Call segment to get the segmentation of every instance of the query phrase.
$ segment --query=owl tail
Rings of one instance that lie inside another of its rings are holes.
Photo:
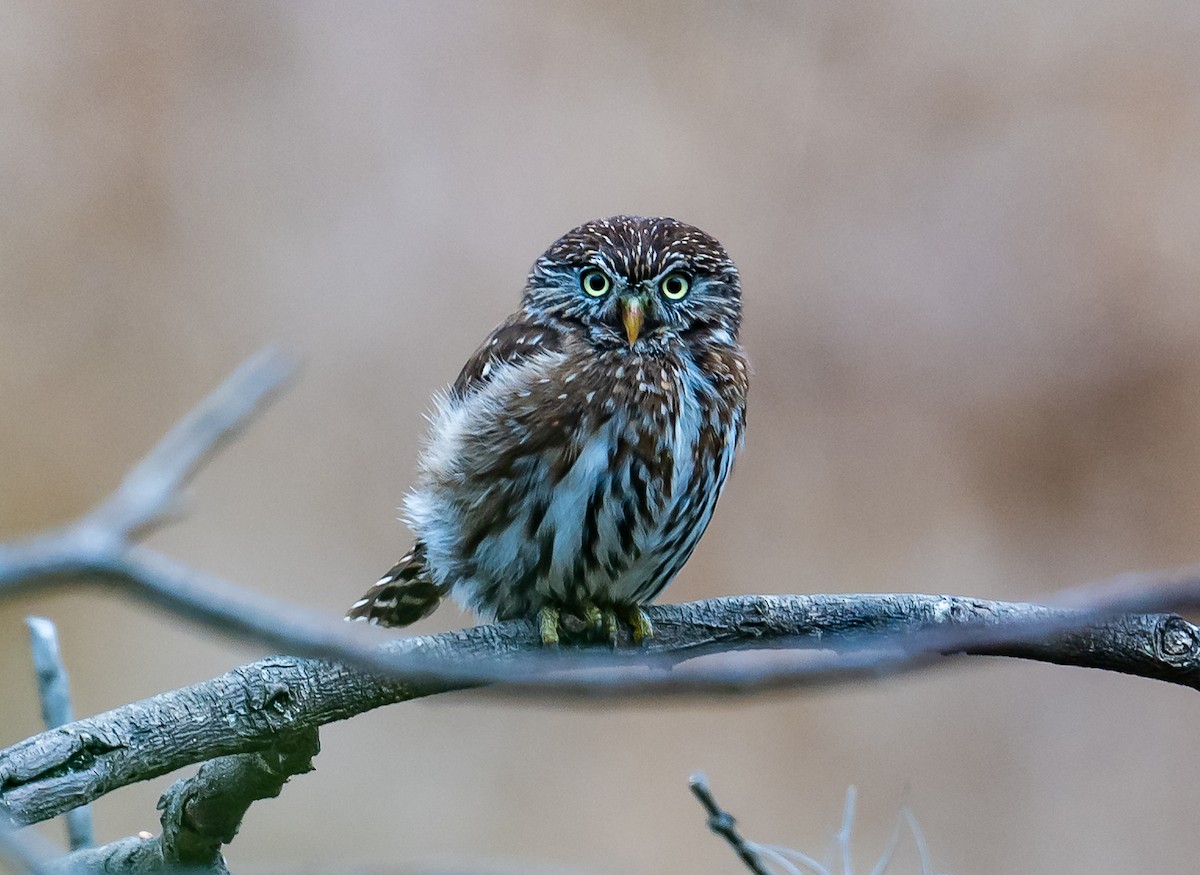
[[[409,625],[429,615],[437,608],[446,592],[429,578],[424,543],[418,541],[410,552],[402,558],[351,607],[347,614],[346,620],[365,621],[387,627],[397,627]]]

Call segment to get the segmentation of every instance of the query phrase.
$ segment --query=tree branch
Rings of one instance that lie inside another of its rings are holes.
[[[47,566],[51,568],[73,555],[78,560],[119,553],[126,544],[166,521],[174,510],[180,492],[213,453],[237,436],[255,415],[279,394],[294,369],[290,359],[275,350],[266,349],[244,362],[223,383],[174,426],[155,448],[127,474],[117,490],[86,515],[66,526],[12,544],[0,545],[0,590],[15,590],[46,575]]]
[[[71,722],[74,718],[70,695],[68,676],[60,652],[55,624],[46,617],[26,617],[26,623],[30,637],[32,658],[35,670],[44,725],[49,730]],[[89,806],[81,806],[66,813],[66,823],[70,850],[77,850],[93,844],[93,830],[91,812]]]
[[[387,638],[373,629],[351,628],[333,619],[268,597],[188,567],[168,557],[132,542],[166,521],[177,508],[180,491],[218,449],[232,440],[281,392],[293,370],[291,359],[269,348],[247,360],[170,430],[154,449],[129,472],[115,492],[82,517],[62,527],[12,543],[0,543],[0,598],[46,586],[73,585],[86,580],[112,586],[222,635],[249,639],[289,653],[342,659],[365,668],[388,671],[389,665],[376,645]]]
[[[1173,614],[1126,616],[1101,624],[1081,625],[1081,615],[1035,605],[929,595],[881,594],[735,597],[649,608],[657,633],[647,649],[623,648],[613,653],[545,654],[533,622],[517,621],[395,641],[387,649],[413,665],[427,659],[433,666],[461,665],[463,674],[403,681],[328,661],[275,656],[239,668],[211,680],[166,693],[32,737],[0,752],[0,804],[16,823],[32,823],[52,817],[130,783],[152,778],[195,762],[270,747],[282,732],[309,729],[389,704],[483,684],[488,674],[522,694],[633,698],[683,694],[741,693],[870,677],[940,660],[937,651],[897,649],[913,639],[930,649],[954,642],[953,632],[970,631],[980,643],[968,649],[977,652],[1117,671],[1200,688],[1200,630]],[[667,665],[726,651],[785,647],[824,648],[785,668],[726,663],[663,672]],[[1077,626],[1033,642],[1020,634],[1047,622]],[[1015,641],[1006,643],[998,636],[1015,629]]]
[[[276,797],[290,777],[312,770],[312,759],[320,749],[316,729],[310,729],[294,734],[261,751],[223,756],[203,764],[193,778],[176,781],[159,800],[163,831],[159,836],[125,838],[99,848],[91,848],[62,857],[50,868],[50,872],[88,871],[146,873],[186,867],[193,871],[228,875],[220,849],[235,837],[245,813],[253,801]]]
[[[736,821],[733,815],[721,808],[712,793],[705,776],[699,772],[689,778],[689,787],[708,814],[708,826],[711,831],[726,841],[754,875],[771,875],[756,850],[749,845],[736,828]]]
[[[179,491],[216,446],[230,439],[280,386],[289,368],[280,356],[267,352],[247,363],[178,425],[105,503],[65,528],[0,548],[0,595],[84,579],[104,581],[211,629],[267,643],[298,657],[271,657],[216,678],[46,732],[0,752],[0,804],[18,824],[35,822],[77,807],[119,787],[204,760],[269,750],[283,733],[309,730],[389,703],[489,684],[502,695],[602,698],[750,692],[842,681],[935,665],[948,653],[992,654],[1108,669],[1200,688],[1200,636],[1196,627],[1174,614],[1116,615],[1135,606],[1143,611],[1200,603],[1200,574],[1191,569],[1173,577],[1138,575],[1084,593],[1083,610],[953,597],[899,594],[736,597],[648,609],[658,631],[648,647],[547,652],[531,622],[512,622],[375,646],[374,630],[352,627],[223,582],[130,542],[168,517]],[[722,661],[666,671],[694,657],[759,648],[807,648],[802,660],[762,665]],[[5,830],[0,847],[16,848]]]
[[[458,649],[430,648],[446,657],[440,664],[428,651],[406,647],[379,648],[388,638],[375,629],[347,625],[200,572],[130,541],[166,519],[181,489],[217,447],[229,441],[281,388],[291,371],[289,359],[268,349],[247,361],[179,423],[125,479],[117,491],[86,516],[58,530],[9,545],[0,544],[0,597],[37,586],[93,580],[108,584],[222,634],[255,640],[293,655],[331,658],[406,681],[453,682],[458,686],[504,680],[506,691],[565,694],[573,688],[570,679],[545,677],[579,665],[562,659],[522,660],[526,675],[488,661],[469,664]],[[984,647],[994,637],[1010,647],[1023,640],[1036,651],[1038,638],[1131,611],[1145,612],[1200,604],[1200,568],[1169,574],[1135,574],[1070,594],[1086,611],[1007,615],[1004,621],[1021,620],[1021,629],[1009,626],[997,634],[993,617],[981,617],[973,629],[967,624],[896,644],[891,655],[830,660],[829,667],[807,662],[800,680],[807,683],[818,675],[842,677],[919,667],[941,652]],[[654,690],[699,691],[704,682],[697,676],[640,680],[620,671],[606,675],[591,672],[586,689],[575,685],[579,694],[602,695],[654,685]],[[712,673],[709,690],[745,690],[794,685],[796,671],[785,666],[774,679],[732,668]],[[694,614],[695,622],[736,622],[749,631],[754,618]],[[892,630],[906,633],[925,624],[920,616],[911,623],[891,623]],[[1191,626],[1175,626],[1176,647],[1186,647]],[[1132,658],[1116,654],[1101,667],[1138,672],[1120,665]],[[755,632],[729,638],[744,647]],[[870,628],[871,618],[859,616],[855,623]],[[598,659],[589,655],[586,667],[594,668]],[[664,664],[680,661],[674,654]]]

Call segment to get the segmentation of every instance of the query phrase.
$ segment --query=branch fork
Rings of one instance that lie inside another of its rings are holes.
[[[221,853],[251,801],[276,795],[286,778],[310,769],[319,726],[388,704],[456,690],[487,687],[489,695],[625,701],[674,695],[743,694],[856,680],[941,665],[949,654],[1004,655],[1111,670],[1200,689],[1200,629],[1170,610],[1200,606],[1200,569],[1126,576],[1076,591],[1058,606],[903,593],[844,595],[739,596],[645,609],[657,633],[644,647],[546,650],[532,621],[515,621],[429,636],[398,639],[297,608],[192,569],[135,543],[174,514],[180,492],[216,449],[231,440],[283,385],[292,369],[286,358],[269,350],[250,360],[178,424],[105,501],[71,525],[0,548],[0,597],[42,586],[99,580],[221,633],[255,641],[291,655],[270,657],[211,679],[44,732],[0,752],[0,810],[15,824],[29,824],[62,814],[127,784],[149,779],[195,762],[205,762],[196,777],[173,785],[163,797],[163,834],[75,852],[54,865],[70,868],[103,865],[106,871],[152,871],[180,863],[224,873]],[[15,833],[0,821],[0,850],[29,870],[45,871],[46,849],[22,833]],[[731,651],[767,648],[808,651],[802,661],[731,662]],[[178,721],[178,714],[203,715],[203,720]]]

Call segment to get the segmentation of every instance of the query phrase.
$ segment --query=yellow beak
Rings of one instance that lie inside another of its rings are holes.
[[[644,312],[639,298],[621,298],[622,319],[630,346],[632,346],[639,336],[644,320]]]

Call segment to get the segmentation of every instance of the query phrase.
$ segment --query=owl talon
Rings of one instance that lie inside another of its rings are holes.
[[[584,621],[588,629],[598,631],[602,630],[606,626],[605,613],[597,606],[593,604],[587,604],[581,612],[581,617]]]
[[[585,625],[585,629],[589,636],[593,638],[600,637],[615,645],[619,639],[619,631],[620,617],[612,607],[602,608],[594,604],[590,603],[584,605],[580,611],[580,617]]]
[[[543,645],[550,647],[559,646],[564,634],[571,638],[581,635],[594,641],[597,635],[603,635],[604,639],[616,647],[621,637],[620,630],[623,622],[631,631],[634,643],[640,645],[655,635],[652,623],[639,606],[610,607],[602,608],[590,603],[570,610],[566,624],[563,624],[562,607],[548,605],[539,609],[535,618]]]
[[[559,629],[559,623],[560,613],[558,607],[546,606],[539,609],[537,616],[538,628],[543,645],[551,647],[558,646],[560,642]]]
[[[620,618],[617,612],[613,608],[603,612],[603,632],[606,639],[614,646],[618,643],[619,637],[619,624]]]
[[[653,624],[641,607],[636,605],[621,609],[622,618],[631,627],[634,643],[640,645],[653,638],[655,634]]]

